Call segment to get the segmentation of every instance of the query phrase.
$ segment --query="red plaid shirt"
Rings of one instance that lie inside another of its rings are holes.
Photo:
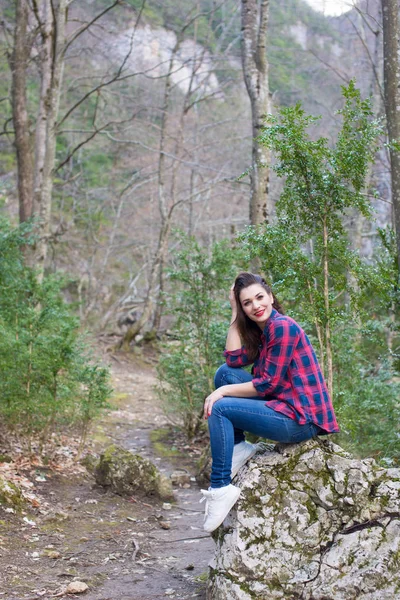
[[[260,350],[253,367],[253,384],[259,396],[266,398],[268,407],[282,413],[295,420],[300,424],[311,422],[317,425],[326,433],[333,433],[339,431],[331,400],[313,348],[307,336],[300,326],[290,317],[282,315],[273,309],[261,335]],[[231,367],[241,367],[251,364],[244,345],[241,349],[230,351],[225,350],[224,354],[227,364]]]

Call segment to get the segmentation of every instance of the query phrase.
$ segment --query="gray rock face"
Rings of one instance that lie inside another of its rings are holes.
[[[357,460],[329,441],[314,440],[295,445],[277,445],[274,450],[255,457],[240,473],[236,484],[243,490],[236,507],[214,535],[217,546],[215,557],[212,562],[208,590],[208,600],[273,600],[277,599],[302,600],[400,600],[400,469],[382,469],[371,459]]]
[[[168,479],[160,473],[153,463],[137,454],[133,454],[126,450],[113,444],[105,450],[101,455],[98,464],[93,468],[95,479],[98,484],[111,489],[116,493],[120,495],[133,495],[137,494],[146,495],[154,495],[164,499],[171,499],[173,496],[171,485]]]

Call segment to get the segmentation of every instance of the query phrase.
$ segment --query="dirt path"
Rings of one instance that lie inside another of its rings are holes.
[[[177,502],[169,508],[161,502],[141,498],[124,499],[96,487],[92,478],[84,473],[71,477],[51,474],[41,468],[36,486],[41,496],[48,500],[48,508],[44,511],[29,511],[25,516],[7,513],[4,508],[0,508],[0,600],[49,600],[64,591],[69,582],[76,580],[85,582],[90,590],[79,596],[66,595],[60,597],[81,597],[87,600],[140,600],[205,598],[205,580],[208,562],[213,552],[214,542],[201,528],[203,518],[199,502],[199,486],[192,479],[188,488],[175,488]],[[186,469],[193,478],[193,459],[157,444],[151,444],[152,431],[165,428],[166,422],[152,389],[156,379],[150,365],[135,366],[130,362],[119,358],[112,366],[115,391],[118,408],[97,424],[94,434],[98,450],[113,442],[148,457],[167,475],[178,468]]]

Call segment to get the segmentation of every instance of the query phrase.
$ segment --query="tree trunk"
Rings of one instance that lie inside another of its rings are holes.
[[[140,317],[128,330],[125,334],[119,346],[123,350],[128,351],[131,343],[149,321],[155,305],[156,299],[154,296],[156,292],[156,287],[159,280],[161,266],[165,260],[165,256],[167,251],[172,213],[171,213],[163,224],[160,231],[158,246],[152,265],[147,296],[144,304],[143,311]]]
[[[329,274],[328,251],[328,236],[327,219],[325,215],[323,223],[323,265],[324,287],[325,320],[325,339],[326,361],[327,369],[326,371],[328,391],[331,398],[333,398],[333,361],[331,339],[331,326],[330,311],[329,288]]]
[[[168,210],[166,191],[166,179],[165,152],[169,113],[168,112],[172,83],[171,76],[173,72],[175,58],[182,39],[178,38],[170,58],[168,71],[165,84],[160,135],[159,160],[158,169],[158,203],[161,221],[158,245],[152,264],[147,295],[144,305],[142,314],[139,320],[132,325],[125,334],[121,342],[120,347],[124,350],[128,350],[131,342],[149,321],[154,308],[156,291],[157,285],[160,281],[160,270],[165,261],[165,257],[168,247],[168,241],[174,205]],[[158,317],[156,314],[156,321]]]
[[[57,128],[56,123],[58,114],[64,64],[65,31],[67,15],[67,0],[59,0],[58,5],[53,8],[51,0],[44,0],[44,4],[42,24],[42,42],[40,62],[41,74],[41,85],[39,111],[36,130],[35,151],[35,209],[39,214],[40,219],[38,231],[39,237],[36,253],[36,259],[39,273],[43,274],[48,250],[51,215],[51,211]]]
[[[28,27],[29,9],[27,0],[17,0],[16,7],[16,21],[14,37],[14,47],[11,60],[12,80],[12,108],[16,150],[18,175],[19,219],[21,223],[29,219],[33,212],[33,158],[29,130],[29,120],[27,106],[26,82],[27,72],[27,65],[30,53],[30,45],[28,41]]]
[[[384,68],[384,81],[386,113],[389,143],[400,142],[400,64],[399,60],[400,40],[399,8],[398,0],[382,0],[383,28]],[[395,230],[396,230],[397,253],[398,267],[400,273],[400,151],[390,147],[392,198]]]
[[[270,153],[268,149],[260,145],[257,140],[264,122],[265,117],[269,111],[268,65],[266,53],[267,26],[268,22],[269,0],[261,0],[260,5],[257,0],[242,0],[242,62],[244,78],[251,104],[252,118],[252,163],[250,176],[251,182],[250,221],[251,225],[259,225],[269,220],[270,208],[268,204],[269,184],[269,171],[268,166],[270,158]]]

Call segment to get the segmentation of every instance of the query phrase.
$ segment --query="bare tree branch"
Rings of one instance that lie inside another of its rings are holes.
[[[117,73],[110,79],[106,81],[99,84],[91,89],[73,105],[61,119],[58,124],[59,126],[84,102],[93,94],[106,87],[111,85],[112,83],[126,81],[126,80],[140,75],[145,76],[150,72],[154,70],[165,62],[162,62],[158,64],[143,71],[134,72],[127,75],[121,76],[121,68],[119,68]],[[149,78],[151,79],[163,79],[167,77],[167,74],[154,77]],[[179,72],[182,68],[180,65],[172,74]],[[126,62],[127,57],[125,57],[123,62]]]
[[[93,18],[90,22],[86,23],[79,29],[75,32],[67,42],[63,50],[63,54],[65,55],[68,49],[76,40],[76,39],[86,31],[95,23],[102,17],[110,11],[116,6],[121,4],[121,0],[115,0],[112,4],[107,7]],[[146,0],[144,0],[143,5],[145,4]]]
[[[163,154],[167,157],[180,161],[183,164],[192,167],[194,166],[201,169],[210,171],[219,172],[219,170],[211,166],[184,160],[177,156],[167,151],[163,150]],[[106,136],[110,139],[116,142],[124,144],[138,145],[144,148],[153,152],[159,152],[159,150],[148,146],[142,142],[133,140],[121,140],[114,137],[108,132],[106,131],[101,133]],[[233,178],[235,176],[229,175]]]
[[[41,19],[40,17],[39,8],[37,2],[37,0],[32,0],[32,11],[36,19],[40,33],[43,39],[45,35],[44,30],[44,24]]]
[[[371,66],[373,71],[374,75],[380,94],[383,103],[384,105],[385,100],[384,95],[384,91],[382,88],[378,72],[374,61],[371,55],[368,47],[365,41],[361,35],[358,29],[350,17],[346,13],[345,15],[347,19],[351,24],[356,33],[357,36],[361,42],[365,50]],[[374,31],[375,35],[378,34]]]
[[[357,4],[353,4],[353,8],[360,16],[366,25],[372,33],[376,35],[377,31],[372,28],[372,27],[366,18],[366,13],[363,12]],[[369,13],[367,13],[367,15],[370,19],[374,21],[378,29],[378,30],[382,31],[383,29],[382,24]],[[346,15],[347,17],[347,12]]]
[[[143,109],[139,109],[128,119],[120,121],[111,121],[100,127],[96,127],[90,134],[86,139],[81,142],[70,151],[66,158],[56,167],[55,172],[57,172],[68,163],[78,150],[81,148],[94,138],[95,136],[114,124],[121,125],[127,122],[131,122]]]
[[[310,48],[307,50],[318,60],[328,68],[334,72],[338,77],[348,85],[350,80],[349,79],[349,78],[344,75],[340,73],[340,71],[324,60],[316,53]]]

